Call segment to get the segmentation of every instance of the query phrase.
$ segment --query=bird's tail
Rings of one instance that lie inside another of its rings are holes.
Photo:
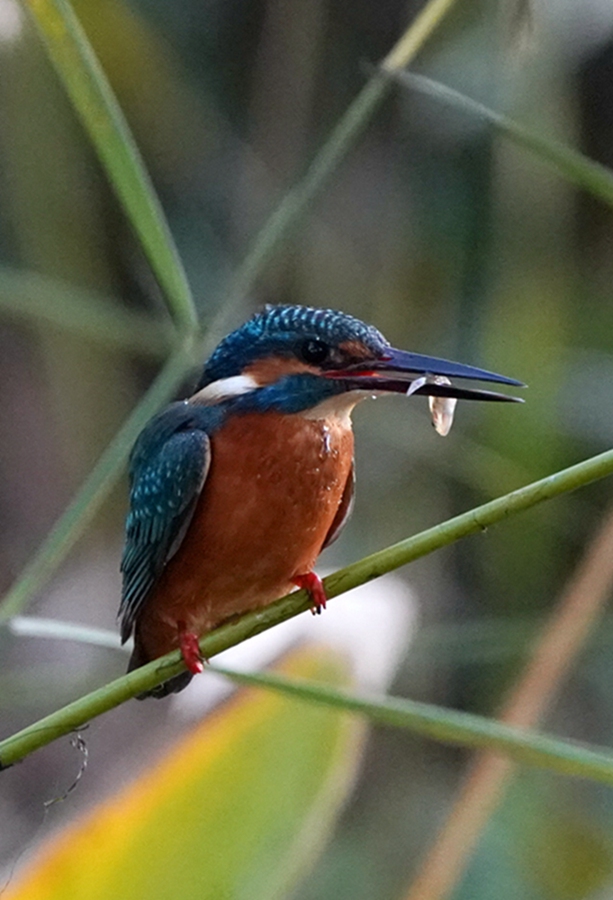
[[[190,672],[186,671],[178,674],[167,681],[146,692],[136,695],[137,699],[142,700],[152,697],[160,699],[173,693],[177,693],[184,689],[190,682],[193,676]],[[140,643],[137,636],[135,636],[135,645],[128,666],[128,673],[142,666],[151,661],[149,657]]]

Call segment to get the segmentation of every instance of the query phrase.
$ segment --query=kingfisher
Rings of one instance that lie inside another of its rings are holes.
[[[134,646],[128,672],[179,647],[187,670],[141,696],[162,697],[181,690],[204,668],[198,639],[230,618],[270,604],[296,587],[307,589],[316,613],[326,605],[325,588],[313,568],[319,553],[337,538],[351,513],[354,491],[354,448],[351,411],[364,398],[386,394],[427,395],[437,430],[447,433],[457,399],[513,401],[513,396],[451,384],[451,377],[520,386],[522,382],[475,367],[395,349],[376,328],[339,311],[301,306],[268,306],[222,340],[205,364],[192,396],[168,406],[150,421],[137,439],[130,457],[130,493],[122,565],[123,585],[120,611],[122,644],[133,634]]]

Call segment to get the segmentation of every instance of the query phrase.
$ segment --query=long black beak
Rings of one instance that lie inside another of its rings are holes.
[[[381,358],[359,364],[340,372],[326,372],[327,377],[342,378],[347,384],[348,390],[357,389],[406,393],[474,400],[491,401],[524,402],[519,398],[495,392],[459,387],[445,381],[450,378],[468,379],[524,387],[523,382],[482,369],[434,357],[425,356],[389,347]],[[421,383],[412,388],[412,383],[417,381]]]

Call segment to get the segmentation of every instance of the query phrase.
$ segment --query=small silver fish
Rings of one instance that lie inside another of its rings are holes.
[[[438,434],[445,437],[449,432],[452,426],[457,399],[448,397],[430,396],[428,400],[433,425]],[[426,375],[413,380],[406,392],[406,396],[410,396],[427,384],[450,385],[450,380],[444,376],[432,375]]]
[[[452,427],[457,400],[457,398],[429,396],[428,401],[433,425],[438,434],[442,436],[447,436]],[[428,380],[432,383],[450,385],[451,383],[449,379],[443,376],[433,376]]]

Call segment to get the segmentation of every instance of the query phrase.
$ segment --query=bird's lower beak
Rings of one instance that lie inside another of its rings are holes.
[[[382,358],[341,371],[330,371],[325,375],[346,381],[348,390],[365,390],[426,395],[432,397],[448,397],[458,399],[517,402],[522,402],[519,398],[495,392],[458,387],[450,382],[450,378],[468,379],[524,387],[520,381],[482,369],[434,357],[425,356],[395,349],[390,347]]]

